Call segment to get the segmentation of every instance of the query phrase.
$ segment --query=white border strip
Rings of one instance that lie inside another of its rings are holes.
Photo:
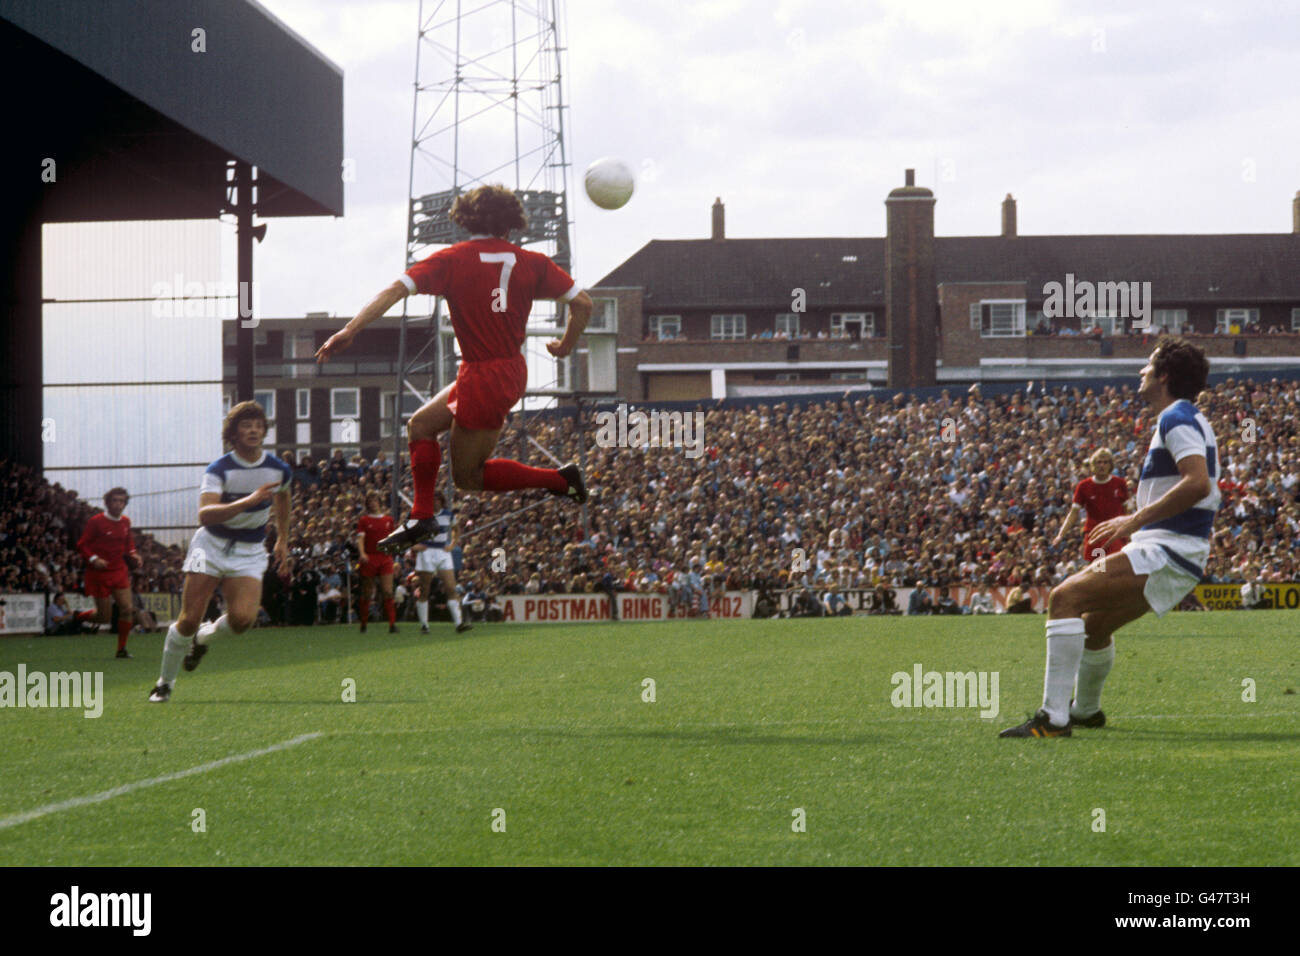
[[[101,802],[141,789],[210,771],[228,765],[286,749],[323,736],[320,731],[306,734],[257,750],[230,756],[181,771],[127,784],[95,794],[66,800],[0,819],[0,829],[19,825],[53,813]]]

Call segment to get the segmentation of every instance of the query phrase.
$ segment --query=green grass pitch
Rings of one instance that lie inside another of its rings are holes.
[[[145,700],[158,670],[161,635],[133,638],[134,661],[113,661],[111,637],[0,639],[0,672],[96,670],[105,673],[104,713],[92,720],[73,710],[0,709],[0,860],[6,865],[705,864],[965,865],[976,864],[1271,865],[1300,863],[1300,705],[1295,612],[1150,615],[1122,632],[1103,704],[1111,725],[1062,740],[1000,740],[996,732],[1021,720],[1040,700],[1044,657],[1043,617],[861,618],[846,620],[480,626],[461,636],[444,623],[423,638],[409,622],[397,636],[338,627],[258,631],[220,642],[163,706]],[[998,672],[1001,713],[986,720],[973,708],[895,708],[891,674],[924,670]],[[193,768],[199,771],[86,803],[65,803]],[[202,766],[308,735],[320,735],[288,747],[206,769]],[[356,702],[342,700],[347,680],[355,681]],[[195,809],[202,809],[206,831],[194,832]],[[645,702],[645,678],[654,680],[655,701]],[[1257,699],[1242,700],[1248,677]]]

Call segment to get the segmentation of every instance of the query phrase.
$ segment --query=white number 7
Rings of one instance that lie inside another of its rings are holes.
[[[492,306],[494,312],[507,312],[507,292],[510,275],[516,261],[516,255],[512,253],[480,253],[480,261],[486,264],[501,263],[501,272],[498,287],[494,295],[494,300]]]

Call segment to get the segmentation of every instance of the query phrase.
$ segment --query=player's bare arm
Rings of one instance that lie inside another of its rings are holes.
[[[1191,508],[1200,500],[1210,494],[1212,487],[1205,457],[1198,455],[1189,455],[1176,463],[1181,477],[1180,481],[1158,500],[1134,513],[1111,519],[1096,526],[1088,542],[1089,545],[1103,546],[1115,537],[1131,537],[1132,533],[1147,525],[1175,516]]]
[[[384,315],[390,308],[408,295],[408,288],[401,281],[395,281],[368,302],[344,328],[330,337],[321,347],[316,354],[317,363],[324,364],[334,354],[349,347],[357,333]]]
[[[1072,504],[1070,509],[1065,518],[1060,529],[1054,538],[1051,544],[1056,545],[1060,544],[1064,537],[1072,531],[1073,527],[1077,524],[1078,516],[1082,509],[1080,505],[1076,504]]]
[[[564,358],[572,352],[590,320],[594,305],[587,292],[582,291],[570,301],[566,328],[562,339],[549,341],[546,346],[549,353],[558,358]]]
[[[291,567],[288,547],[291,507],[291,487],[275,493],[272,499],[272,513],[276,524],[277,534],[274,552],[277,563],[277,571],[283,576],[287,575]],[[263,487],[274,488],[276,484],[272,483]]]
[[[280,482],[270,482],[260,487],[255,491],[240,499],[226,504],[221,504],[221,495],[216,492],[201,493],[198,517],[201,525],[206,526],[222,524],[243,512],[269,499],[280,485]],[[286,510],[284,530],[287,536],[287,512]]]

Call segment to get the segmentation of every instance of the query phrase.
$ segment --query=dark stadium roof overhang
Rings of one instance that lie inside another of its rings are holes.
[[[238,158],[259,168],[259,214],[263,217],[341,215],[343,211],[342,154],[342,71],[251,0],[99,0],[83,3],[59,3],[48,0],[0,0],[0,71],[7,80],[5,167],[13,164],[6,190],[27,183],[26,204],[36,203],[41,221],[69,221],[212,218],[223,210],[227,161]],[[55,160],[56,182],[41,181],[45,160]],[[203,29],[204,52],[193,51],[195,29]]]

